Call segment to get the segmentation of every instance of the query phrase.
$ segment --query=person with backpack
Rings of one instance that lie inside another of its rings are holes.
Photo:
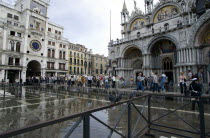
[[[198,83],[198,79],[197,78],[193,78],[192,81],[192,82],[189,87],[190,93],[191,91],[191,96],[195,97],[197,98],[192,98],[192,108],[190,109],[195,110],[195,107],[196,101],[199,108],[200,100],[199,102],[199,98],[201,95],[202,91],[201,87]]]
[[[163,72],[161,76],[160,82],[160,86],[163,92],[165,92],[165,87],[164,86],[166,82],[166,78],[167,78],[164,72]]]

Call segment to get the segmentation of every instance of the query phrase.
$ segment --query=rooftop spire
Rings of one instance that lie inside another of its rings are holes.
[[[125,0],[124,1],[122,12],[128,12],[127,7],[125,1]]]

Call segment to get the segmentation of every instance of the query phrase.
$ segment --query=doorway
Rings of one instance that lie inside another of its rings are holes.
[[[39,62],[34,60],[32,61],[30,61],[27,66],[27,77],[34,77],[41,76],[41,66]]]

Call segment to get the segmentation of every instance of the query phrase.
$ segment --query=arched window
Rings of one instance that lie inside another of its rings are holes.
[[[63,52],[63,59],[65,59],[65,52]]]
[[[163,25],[165,26],[164,27],[165,31],[169,29],[169,24],[167,23]]]
[[[77,67],[77,74],[79,74],[79,67]]]
[[[62,51],[60,51],[59,56],[60,59],[62,59]]]
[[[20,52],[21,43],[19,42],[17,42],[16,45],[16,52]]]
[[[140,35],[140,32],[137,32],[137,36],[139,39]]]
[[[81,66],[83,66],[83,60],[81,60]]]
[[[74,63],[76,66],[76,59],[74,59]]]
[[[172,70],[173,68],[172,59],[168,57],[167,57],[165,58],[164,58],[162,63],[164,71],[165,70]]]
[[[70,58],[70,64],[72,64],[72,58]]]
[[[55,50],[52,50],[52,58],[55,58]]]
[[[10,41],[11,47],[11,51],[14,51],[14,45],[15,45],[14,41]]]
[[[48,49],[48,57],[51,57],[51,51],[52,50]]]

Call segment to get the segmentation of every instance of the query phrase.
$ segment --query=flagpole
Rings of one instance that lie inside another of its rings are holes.
[[[112,30],[111,21],[111,9],[110,12],[110,42],[111,40],[111,28]]]

